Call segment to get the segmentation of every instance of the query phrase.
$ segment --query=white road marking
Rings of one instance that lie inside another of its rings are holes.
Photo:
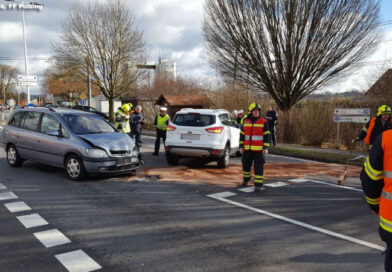
[[[18,212],[31,210],[31,209],[25,202],[21,201],[17,202],[8,203],[4,204],[7,209],[12,213],[16,213]]]
[[[237,195],[236,194],[231,192],[227,192],[228,191],[224,192],[218,193],[208,195],[206,196],[217,199],[222,198],[233,196]],[[253,188],[251,187],[250,187],[248,188]]]
[[[85,251],[79,250],[75,250],[77,251],[74,251],[62,254],[54,255],[66,269],[71,272],[87,272],[97,270],[103,268],[84,252]]]
[[[276,182],[274,183],[270,183],[264,184],[264,186],[271,187],[280,187],[288,185],[287,183],[283,182]]]
[[[286,217],[273,213],[263,210],[252,207],[238,202],[227,199],[224,197],[219,197],[219,192],[218,194],[208,195],[207,196],[238,207],[250,210],[254,212],[268,216],[289,223],[296,225],[315,231],[331,236],[338,238],[358,244],[372,248],[380,251],[384,251],[386,247],[384,247],[368,242],[355,238],[331,231],[315,226],[305,223]],[[223,195],[229,195],[225,191]],[[234,195],[236,194],[231,194]]]
[[[297,178],[295,179],[291,179],[287,181],[295,183],[300,183],[309,181],[309,179],[301,178]]]
[[[248,193],[253,192],[255,191],[254,186],[250,186],[252,187],[247,187],[239,189],[237,190]],[[260,190],[265,190],[265,188],[263,187],[261,187]]]
[[[38,214],[29,214],[31,215],[19,216],[17,218],[25,227],[26,228],[38,227],[39,226],[48,225],[49,223]]]
[[[364,192],[360,189],[354,188],[355,187],[343,186],[327,182],[318,181],[316,180],[308,179],[308,181],[315,183],[326,185],[334,187],[346,189],[360,192]]]
[[[269,154],[266,156],[281,157],[294,160],[299,161],[307,162],[316,163],[320,163],[319,161],[315,161],[306,159],[303,159],[295,157],[291,157],[282,155]]]
[[[6,186],[0,183],[0,190],[5,190],[8,188]]]
[[[50,230],[49,230],[33,233],[36,238],[47,248],[64,244],[71,243],[71,239],[70,241],[63,233],[56,229],[52,229]]]
[[[14,199],[19,198],[12,192],[3,192],[5,193],[0,193],[0,201],[5,200]]]

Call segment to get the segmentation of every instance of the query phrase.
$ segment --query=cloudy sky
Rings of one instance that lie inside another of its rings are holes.
[[[216,74],[208,65],[201,33],[201,23],[203,15],[203,0],[125,0],[135,17],[138,28],[144,32],[144,36],[150,56],[150,63],[156,62],[159,56],[173,59],[177,64],[177,75],[199,79],[204,82],[208,80],[212,81],[216,80]],[[43,72],[48,66],[47,60],[51,54],[51,42],[55,40],[62,29],[62,23],[66,18],[69,11],[74,3],[81,3],[76,0],[36,0],[45,5],[43,12],[25,12],[27,35],[27,47],[29,63],[29,74],[41,76]],[[22,28],[22,11],[0,10],[0,64],[16,65],[20,70],[24,75],[24,58]],[[392,63],[392,23],[384,26],[385,35],[378,51],[364,63],[363,68],[350,78],[329,88],[333,92],[354,88],[363,89],[369,85],[370,75],[385,67],[384,63],[388,60]],[[392,21],[392,0],[382,0],[381,17],[381,22]],[[38,93],[39,89],[33,89],[31,93]],[[0,0],[0,5],[8,3]]]

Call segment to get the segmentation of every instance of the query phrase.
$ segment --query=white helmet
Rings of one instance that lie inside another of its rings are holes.
[[[167,107],[160,107],[160,110],[163,111],[167,111]]]

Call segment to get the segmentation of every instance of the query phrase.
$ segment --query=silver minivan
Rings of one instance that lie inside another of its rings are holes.
[[[128,134],[117,132],[111,125],[96,114],[71,109],[49,108],[22,108],[14,112],[3,130],[3,146],[6,151],[8,164],[12,167],[21,166],[24,160],[32,160],[37,162],[65,168],[68,177],[73,180],[81,180],[87,174],[115,174],[133,172],[143,164],[139,148]]]

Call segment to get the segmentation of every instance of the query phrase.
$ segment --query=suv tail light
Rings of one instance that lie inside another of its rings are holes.
[[[172,126],[173,125],[168,125],[167,127],[167,131],[172,131],[176,130],[176,127]]]
[[[222,127],[211,127],[213,128],[209,128],[205,129],[206,131],[210,133],[221,134],[221,132],[222,132],[224,128]]]

